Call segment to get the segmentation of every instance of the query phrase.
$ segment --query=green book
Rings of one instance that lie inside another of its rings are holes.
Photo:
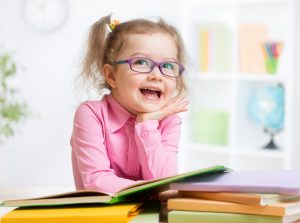
[[[144,203],[141,208],[142,210],[140,213],[129,221],[131,223],[159,223],[160,219],[159,220],[160,214],[160,202],[158,201],[150,201]]]
[[[232,213],[210,212],[206,212],[186,211],[171,211],[168,215],[168,223],[197,223],[201,222],[210,223],[252,223],[290,223],[296,220],[300,219],[300,213],[298,214],[287,216],[281,217],[283,216],[274,216],[260,215],[240,214]]]
[[[125,201],[134,201],[142,199],[146,199],[148,195],[153,195],[157,193],[168,189],[168,185],[173,182],[189,178],[195,176],[207,175],[210,174],[229,171],[229,169],[223,166],[217,165],[210,167],[196,170],[188,172],[173,176],[146,181],[132,185],[121,190],[116,193],[112,194],[107,193],[98,191],[84,190],[80,190],[66,193],[53,195],[44,197],[33,198],[29,199],[7,200],[2,202],[0,206],[15,206],[19,207],[34,206],[50,206],[61,205],[80,204],[97,203],[108,204],[112,204]]]
[[[229,117],[229,113],[225,111],[212,109],[204,108],[194,114],[193,118],[194,124],[194,130],[193,128],[194,136],[194,141],[198,143],[211,144],[220,144],[224,145],[228,144],[228,139]]]

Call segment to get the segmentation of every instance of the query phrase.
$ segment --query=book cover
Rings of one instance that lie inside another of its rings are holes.
[[[1,223],[13,223],[17,222],[28,223],[79,223],[83,222],[87,223],[110,222],[120,223],[122,222],[127,223],[137,215],[139,214],[139,209],[142,204],[137,203],[135,204],[128,204],[106,205],[95,205],[79,206],[49,207],[44,207],[18,208],[4,215],[1,219]]]
[[[97,203],[112,204],[117,203],[123,201],[132,200],[148,195],[146,194],[156,193],[159,191],[168,190],[169,183],[188,178],[194,176],[207,175],[215,173],[222,173],[230,170],[223,166],[218,165],[210,167],[192,171],[173,176],[147,181],[130,186],[125,188],[114,194],[104,193],[106,192],[83,190],[49,196],[29,199],[7,200],[2,202],[1,206],[17,206],[19,207],[24,206],[63,205],[73,204],[88,203]]]
[[[290,201],[273,204],[265,206],[252,205],[248,205],[228,202],[208,200],[192,198],[173,198],[168,200],[168,209],[171,210],[199,211],[217,212],[232,213],[255,214],[261,215],[278,216],[284,216],[298,214],[300,213],[300,200],[296,201]]]
[[[300,219],[300,214],[289,216],[282,217],[280,216],[270,216],[260,215],[238,214],[232,213],[210,212],[204,212],[184,211],[170,211],[168,217],[168,222],[171,223],[187,223],[185,222],[194,223],[202,222],[209,223],[251,223],[289,223],[293,222],[298,219]]]
[[[300,195],[300,170],[277,170],[271,171],[236,171],[228,172],[222,175],[217,173],[205,176],[201,178],[195,177],[181,181],[182,182],[175,182],[170,184],[170,189],[176,190],[193,191],[203,191],[226,192],[242,192],[265,193],[275,193],[291,195]]]
[[[211,192],[191,191],[179,191],[179,196],[182,197],[198,198],[211,200],[222,201],[237,203],[243,204],[256,205],[264,206],[270,204],[278,203],[282,201],[292,200],[296,199],[300,199],[300,196],[287,195],[277,194],[271,194],[253,193],[249,193],[227,192]]]
[[[194,121],[195,125],[193,131],[194,138],[195,142],[199,143],[210,144],[217,144],[224,145],[228,144],[228,136],[229,118],[229,114],[227,111],[212,109],[204,108],[194,114]]]
[[[268,33],[267,26],[263,24],[241,24],[239,28],[239,53],[240,67],[240,71],[244,73],[266,73],[265,64],[265,60],[263,52],[263,45],[268,39]]]
[[[208,70],[209,64],[208,66],[209,60],[209,31],[207,29],[200,31],[200,71],[204,72],[208,72]]]

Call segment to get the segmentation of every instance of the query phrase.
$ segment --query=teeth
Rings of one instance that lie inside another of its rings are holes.
[[[156,93],[158,98],[160,98],[162,94],[162,91],[160,89],[148,87],[144,87],[146,88],[141,88],[140,90],[143,94],[146,93],[142,91],[151,91]]]
[[[159,91],[160,92],[162,90],[151,88],[143,88],[143,89],[155,91]]]

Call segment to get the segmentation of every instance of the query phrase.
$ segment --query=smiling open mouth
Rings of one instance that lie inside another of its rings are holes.
[[[157,89],[145,88],[141,88],[140,91],[143,95],[150,99],[156,99],[160,98],[162,93],[161,91]]]

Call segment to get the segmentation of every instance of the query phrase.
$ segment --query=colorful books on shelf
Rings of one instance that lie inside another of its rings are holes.
[[[266,73],[265,59],[263,49],[263,45],[268,39],[268,30],[266,25],[257,23],[258,24],[241,24],[239,27],[239,54],[240,68],[240,72],[245,73]]]
[[[217,166],[219,165],[201,169],[200,169],[177,175],[153,180],[147,181],[133,185],[129,187],[125,188],[114,194],[107,193],[98,191],[76,191],[67,193],[59,194],[43,197],[33,198],[29,199],[7,200],[2,202],[1,206],[38,206],[61,205],[80,204],[93,203],[112,204],[124,201],[134,201],[156,194],[160,191],[166,190],[169,188],[169,184],[176,181],[202,175],[205,176],[216,173],[224,173],[225,171],[229,171],[229,169],[223,166]]]
[[[30,223],[40,222],[47,223],[79,223],[83,222],[87,223],[106,222],[124,223],[131,222],[129,223],[141,222],[150,223],[159,222],[159,216],[160,206],[158,202],[150,202],[145,204],[137,203],[132,203],[109,205],[101,205],[97,204],[81,206],[74,206],[52,207],[44,207],[18,208],[8,213],[1,218],[1,223],[17,223],[15,222]]]
[[[215,24],[199,24],[200,29],[199,34],[199,42],[200,62],[199,60],[200,66],[200,72],[227,73],[231,71],[232,46],[232,33],[226,25],[217,23]]]
[[[201,179],[196,177],[171,184],[169,188],[179,190],[179,197],[175,198],[169,199],[167,204],[170,211],[168,217],[170,223],[196,222],[219,223],[232,222],[230,223],[241,222],[250,223],[254,222],[265,223],[283,222],[288,223],[295,222],[300,219],[300,172],[291,170],[280,170],[275,171],[235,171],[226,173],[222,176],[218,174],[207,176]]]

